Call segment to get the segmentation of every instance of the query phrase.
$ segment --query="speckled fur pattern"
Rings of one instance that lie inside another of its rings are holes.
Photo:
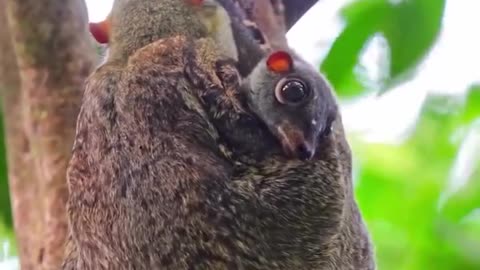
[[[332,133],[320,143],[318,153],[313,161],[305,162],[285,160],[279,145],[258,118],[246,109],[238,108],[247,106],[239,89],[238,72],[230,61],[220,60],[209,64],[214,67],[215,75],[221,80],[221,85],[215,85],[211,69],[205,67],[205,58],[196,56],[186,65],[188,76],[199,89],[204,89],[201,95],[211,120],[220,134],[220,138],[227,144],[235,163],[234,179],[252,179],[242,184],[250,188],[252,193],[263,185],[270,187],[267,183],[279,188],[285,184],[285,190],[274,195],[280,198],[289,197],[298,201],[298,206],[304,209],[309,207],[320,209],[322,204],[329,204],[322,213],[300,215],[295,207],[287,207],[292,221],[296,216],[302,224],[292,223],[293,228],[287,229],[289,225],[283,224],[285,231],[284,241],[298,241],[304,244],[296,255],[293,247],[288,251],[283,250],[287,257],[296,258],[297,262],[291,261],[268,269],[375,269],[373,249],[369,236],[353,195],[351,173],[351,150],[345,138],[341,116],[337,113]],[[319,238],[308,238],[309,230]],[[325,219],[317,224],[315,219]],[[298,254],[306,255],[300,259]],[[200,68],[197,63],[203,63]],[[297,193],[297,188],[303,189]],[[286,245],[282,242],[279,246]],[[296,231],[300,235],[294,235]],[[272,172],[273,177],[269,178]]]
[[[186,55],[191,55],[192,44],[181,38],[171,38],[155,42],[137,51],[125,66],[108,63],[98,69],[88,80],[83,103],[77,125],[77,134],[68,173],[70,235],[63,269],[343,269],[374,269],[371,259],[371,247],[364,226],[353,199],[350,176],[351,170],[350,151],[344,137],[340,118],[334,133],[320,146],[321,150],[314,160],[307,162],[287,160],[274,151],[252,165],[226,155],[218,145],[219,135],[209,119],[210,115],[198,97],[206,90],[197,87],[185,76]],[[215,62],[214,57],[198,40],[196,56],[204,58],[200,70]],[[203,74],[216,74],[212,68]],[[210,85],[221,82],[217,77]]]

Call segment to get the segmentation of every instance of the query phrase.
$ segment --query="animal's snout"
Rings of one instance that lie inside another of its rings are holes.
[[[301,160],[309,160],[313,157],[315,153],[315,149],[314,149],[305,142],[303,142],[298,145],[296,149],[296,156]]]

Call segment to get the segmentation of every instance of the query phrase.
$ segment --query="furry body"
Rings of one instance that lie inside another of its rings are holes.
[[[68,174],[70,192],[69,207],[71,234],[67,257],[63,269],[373,269],[359,264],[369,253],[369,242],[357,236],[364,234],[364,228],[352,197],[350,176],[350,154],[340,128],[321,147],[322,151],[314,160],[307,162],[284,159],[273,147],[271,155],[266,155],[254,165],[229,159],[217,146],[218,137],[190,84],[185,78],[183,68],[186,64],[184,53],[189,46],[184,39],[169,39],[155,42],[134,54],[123,69],[106,65],[97,70],[96,76],[102,75],[105,80],[89,80],[78,124],[76,140]],[[212,60],[199,43],[199,55],[203,55],[205,64]],[[110,83],[115,77],[118,83]]]
[[[321,143],[314,159],[306,162],[284,158],[279,144],[257,117],[248,112],[239,92],[240,79],[234,66],[218,58],[217,49],[210,39],[195,38],[194,45],[184,37],[168,37],[178,32],[159,30],[144,37],[136,30],[155,26],[129,17],[123,21],[113,18],[111,51],[105,63],[94,72],[87,81],[83,103],[78,119],[76,139],[67,175],[70,193],[68,210],[70,225],[70,233],[63,269],[357,269],[374,269],[369,239],[352,195],[350,150],[344,136],[340,116],[336,118],[334,132]],[[133,36],[131,40],[117,27],[130,23],[127,29]],[[245,137],[252,140],[250,144],[243,144]],[[191,36],[180,31],[179,35]]]

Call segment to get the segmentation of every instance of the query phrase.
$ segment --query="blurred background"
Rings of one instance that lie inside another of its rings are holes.
[[[428,0],[321,0],[288,32],[288,40],[292,47],[325,74],[335,89],[342,108],[344,123],[354,155],[354,180],[356,196],[376,247],[378,270],[446,269],[480,269],[480,37],[476,29],[480,24],[480,1]],[[3,130],[0,130],[0,252],[0,270],[18,269],[8,193]],[[109,12],[112,0],[87,0],[90,21],[102,21]]]

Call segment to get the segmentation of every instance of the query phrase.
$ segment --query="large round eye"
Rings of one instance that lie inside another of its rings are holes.
[[[309,88],[301,80],[297,79],[293,79],[289,78],[290,79],[285,79],[280,81],[277,85],[275,92],[276,99],[283,104],[297,104],[303,101],[309,94]]]

